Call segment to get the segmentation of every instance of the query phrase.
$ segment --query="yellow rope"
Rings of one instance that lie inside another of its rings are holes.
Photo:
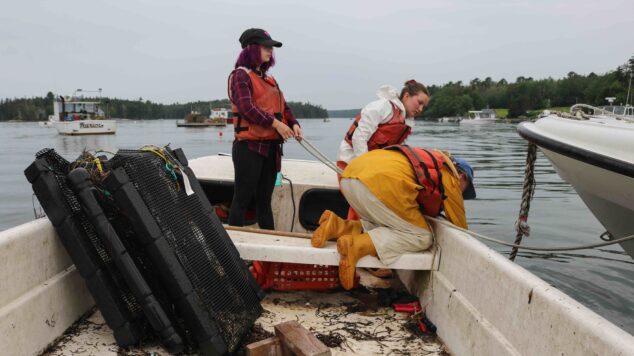
[[[164,148],[154,145],[145,145],[141,147],[141,150],[153,153],[160,157],[165,163],[167,169],[171,169],[173,172],[177,169],[180,170],[179,164],[175,164],[172,159],[168,158],[164,152]],[[177,192],[180,191],[180,185],[177,178],[175,182]],[[181,171],[181,174],[185,174],[185,173]]]
[[[94,161],[100,174],[103,174],[103,170],[101,162],[99,158],[95,158]]]
[[[151,152],[157,155],[165,161],[165,163],[169,163],[170,161],[165,155],[163,152],[163,148],[153,145],[146,145],[141,147],[141,150]]]

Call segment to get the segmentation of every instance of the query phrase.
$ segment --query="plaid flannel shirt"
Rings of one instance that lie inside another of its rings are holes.
[[[231,82],[230,92],[233,103],[244,120],[245,118],[249,123],[259,125],[265,127],[270,127],[275,119],[272,115],[263,111],[254,104],[252,97],[252,84],[249,76],[244,70],[236,70],[233,74]],[[267,158],[271,143],[280,146],[277,151],[276,164],[278,172],[281,168],[282,141],[274,141],[254,140],[248,142],[248,148],[253,151]],[[295,124],[299,124],[285,101],[284,106],[284,114],[288,119],[288,126],[292,128]]]

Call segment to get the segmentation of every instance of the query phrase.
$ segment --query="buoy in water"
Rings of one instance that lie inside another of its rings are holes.
[[[221,131],[219,131],[219,136],[222,137],[223,136],[223,132]]]

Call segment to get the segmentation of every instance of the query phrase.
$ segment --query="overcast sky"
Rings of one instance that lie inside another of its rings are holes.
[[[634,0],[516,1],[511,0],[469,1],[403,1],[399,0],[331,1],[322,0],[210,1],[91,1],[18,1],[0,0],[0,97],[44,96],[47,91],[68,95],[78,88],[87,90],[103,88],[103,96],[149,100],[166,103],[225,98],[227,77],[240,50],[238,38],[244,29],[252,27],[264,28],[285,46],[275,50],[277,65],[269,72],[277,78],[288,100],[307,101],[332,109],[358,108],[373,100],[376,89],[384,83],[400,87],[405,80],[413,78],[429,85],[461,80],[466,82],[476,77],[513,80],[519,76],[562,78],[570,71],[585,74],[613,70],[634,54]]]

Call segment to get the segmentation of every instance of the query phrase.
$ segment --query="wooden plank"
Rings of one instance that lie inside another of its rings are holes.
[[[317,339],[313,334],[303,327],[295,320],[284,322],[274,326],[276,336],[278,337],[283,345],[284,351],[284,355],[313,356],[322,356],[331,355],[330,349]]]
[[[275,336],[269,338],[252,343],[246,346],[246,351],[247,356],[282,356],[283,354],[281,343],[280,339]]]
[[[312,239],[312,234],[308,233],[292,232],[273,230],[268,230],[256,228],[248,227],[242,227],[226,225],[222,225],[227,231],[231,230],[235,231],[250,232],[254,233],[271,235],[289,237],[295,237],[308,239]]]
[[[334,242],[329,242],[322,248],[315,248],[311,246],[309,239],[301,238],[231,230],[227,230],[228,234],[232,239],[242,258],[246,260],[254,260],[274,262],[301,263],[312,263],[322,265],[338,266],[340,257]],[[387,266],[382,263],[375,257],[367,256],[359,260],[357,267],[402,269],[407,270],[437,270],[440,258],[440,254],[434,257],[434,249],[419,253],[406,253],[391,265]]]

